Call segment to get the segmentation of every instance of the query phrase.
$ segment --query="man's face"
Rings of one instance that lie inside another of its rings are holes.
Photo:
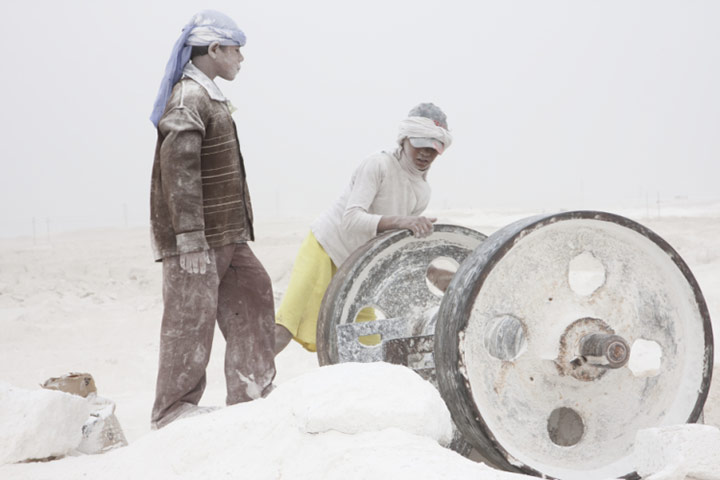
[[[435,149],[427,147],[428,148],[415,148],[406,139],[405,144],[409,156],[414,165],[420,170],[425,171],[430,167],[432,163],[438,155],[438,153]]]
[[[214,60],[217,73],[220,77],[226,80],[231,81],[235,78],[240,69],[240,64],[244,59],[239,46],[220,46],[215,50],[216,54]]]

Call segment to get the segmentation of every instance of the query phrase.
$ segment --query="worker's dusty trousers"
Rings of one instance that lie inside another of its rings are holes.
[[[209,250],[210,262],[205,273],[188,273],[181,268],[178,255],[163,260],[163,292],[164,310],[162,324],[156,397],[152,412],[152,425],[158,429],[196,407],[206,386],[206,369],[210,356],[216,319],[226,341],[225,366],[228,405],[256,399],[270,392],[275,374],[274,355],[274,302],[270,278],[247,244],[235,244]]]

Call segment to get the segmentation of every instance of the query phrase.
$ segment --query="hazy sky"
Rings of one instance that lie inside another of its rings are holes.
[[[720,2],[684,0],[453,1],[334,0],[274,1],[39,1],[7,4],[0,37],[3,45],[2,172],[0,179],[0,235],[31,235],[34,217],[37,231],[148,224],[150,176],[156,133],[148,118],[169,53],[183,25],[198,9],[215,8],[233,17],[248,37],[242,70],[234,82],[217,81],[220,87],[239,109],[235,114],[257,218],[315,217],[339,194],[357,163],[373,151],[394,148],[397,124],[417,102],[432,101],[445,110],[455,142],[435,163],[428,177],[434,192],[431,207],[483,208],[519,206],[547,209],[595,208],[609,204],[654,202],[678,197],[719,198],[720,167]]]

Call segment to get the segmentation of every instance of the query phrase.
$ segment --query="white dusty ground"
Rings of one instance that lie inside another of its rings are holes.
[[[422,401],[417,410],[400,419],[406,408],[392,407],[374,421],[368,421],[369,411],[358,407],[356,382],[366,377],[359,372],[319,373],[314,355],[293,344],[277,358],[279,388],[268,399],[179,422],[157,433],[149,429],[149,416],[154,391],[161,310],[161,267],[152,261],[147,228],[73,232],[40,239],[22,238],[0,239],[0,383],[35,391],[44,380],[72,371],[92,373],[100,395],[116,401],[116,414],[131,446],[107,454],[65,459],[51,462],[0,466],[0,478],[77,478],[81,472],[91,478],[311,478],[472,478],[483,479],[526,478],[521,475],[497,472],[469,461],[442,447],[443,425],[424,425],[431,410],[442,417],[444,411],[431,392],[408,397],[397,384],[417,385],[395,369],[373,371],[367,388],[387,390],[387,405],[400,402]],[[612,210],[648,226],[671,244],[688,263],[703,290],[717,333],[720,314],[720,203],[665,208],[659,218],[643,210]],[[253,249],[269,271],[278,301],[286,287],[296,251],[307,231],[309,218],[280,222],[258,222]],[[437,211],[440,222],[463,225],[489,234],[516,219],[542,212]],[[225,397],[222,369],[222,338],[218,331],[208,374],[208,385],[202,405],[222,405]],[[701,450],[707,456],[693,462],[720,466],[720,453],[692,443],[694,436],[663,437],[663,447],[680,444],[675,450]],[[715,383],[705,408],[707,424],[720,426],[720,388]],[[686,474],[708,479],[685,464],[660,479],[681,478]],[[306,385],[331,385],[319,394]],[[316,405],[326,405],[322,413],[317,413]]]

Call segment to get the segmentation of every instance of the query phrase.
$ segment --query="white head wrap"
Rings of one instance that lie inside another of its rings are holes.
[[[439,141],[442,145],[442,152],[452,144],[452,136],[448,130],[436,124],[436,122],[426,117],[413,116],[403,119],[400,123],[397,141],[401,146],[405,138],[430,138]]]

